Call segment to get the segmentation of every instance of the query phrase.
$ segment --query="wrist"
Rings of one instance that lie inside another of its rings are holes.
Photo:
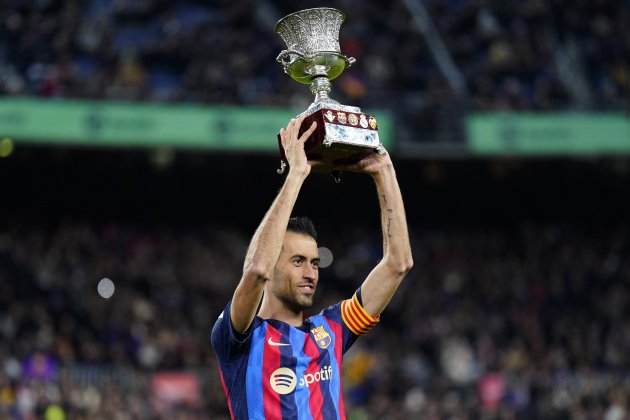
[[[287,175],[287,179],[290,179],[302,182],[306,179],[310,172],[310,166],[307,165],[305,168],[301,169],[297,169],[294,167],[290,167]]]
[[[389,162],[381,166],[375,171],[371,173],[371,176],[375,179],[391,175],[395,175],[395,170],[393,164]]]

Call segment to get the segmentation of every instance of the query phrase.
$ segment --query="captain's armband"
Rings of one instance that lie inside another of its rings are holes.
[[[351,299],[344,300],[341,304],[341,315],[344,322],[349,329],[356,335],[362,335],[368,332],[375,324],[379,322],[379,316],[372,316],[368,314],[359,302],[356,294],[355,293]]]

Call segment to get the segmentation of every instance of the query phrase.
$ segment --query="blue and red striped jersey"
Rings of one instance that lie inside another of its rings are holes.
[[[366,333],[379,319],[365,312],[356,293],[352,298],[338,303],[305,320],[301,327],[295,327],[281,321],[256,317],[249,331],[242,335],[235,332],[230,321],[230,301],[214,326],[212,332],[212,343],[219,362],[221,378],[232,418],[240,420],[247,419],[345,419],[341,377],[341,366],[343,355],[351,346],[359,335]]]

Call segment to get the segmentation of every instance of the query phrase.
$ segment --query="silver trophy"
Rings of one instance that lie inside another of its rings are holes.
[[[300,135],[316,120],[318,125],[316,130],[305,144],[308,159],[322,161],[323,165],[317,168],[321,170],[330,170],[337,164],[353,163],[375,151],[384,153],[378,134],[377,122],[375,116],[362,113],[359,107],[342,105],[329,97],[331,82],[357,60],[340,53],[339,36],[341,25],[345,19],[345,13],[333,8],[314,8],[300,11],[287,15],[276,24],[275,31],[286,43],[287,48],[278,55],[277,60],[283,67],[285,72],[298,82],[310,85],[311,92],[315,95],[314,101],[305,112],[307,115],[300,130]],[[288,165],[282,145],[278,136],[281,158],[281,167],[277,173],[283,173]]]

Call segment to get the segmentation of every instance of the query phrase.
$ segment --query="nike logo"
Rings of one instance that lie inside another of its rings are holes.
[[[291,344],[285,343],[274,342],[271,337],[268,340],[268,344],[272,346],[287,346]]]

